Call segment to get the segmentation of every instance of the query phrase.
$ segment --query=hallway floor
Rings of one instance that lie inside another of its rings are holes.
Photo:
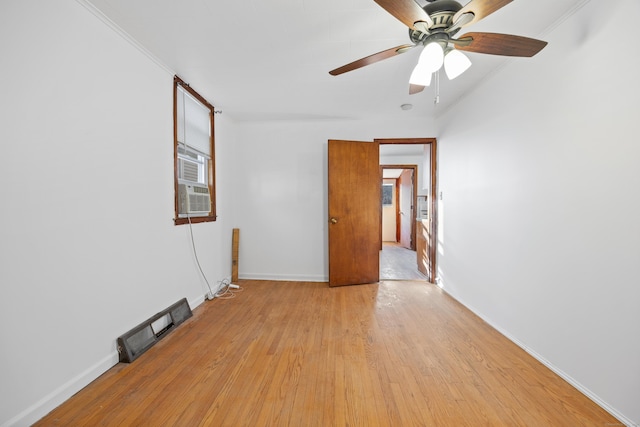
[[[383,242],[383,248],[380,254],[380,280],[427,280],[426,276],[417,270],[417,257],[416,252],[405,248],[394,242]]]

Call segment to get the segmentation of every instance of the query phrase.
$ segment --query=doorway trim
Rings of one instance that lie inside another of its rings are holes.
[[[435,283],[437,268],[436,249],[438,240],[437,235],[438,216],[437,207],[437,138],[386,138],[373,140],[379,144],[425,144],[429,145],[430,151],[430,189],[429,193],[430,199],[430,207],[429,228],[430,233],[429,252],[430,274],[428,278],[429,282]],[[415,206],[414,212],[417,208],[417,202]],[[417,195],[417,190],[413,192]]]

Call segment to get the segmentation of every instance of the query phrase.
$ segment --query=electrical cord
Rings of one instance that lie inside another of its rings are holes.
[[[219,282],[219,289],[214,296],[220,299],[228,299],[235,298],[237,293],[241,292],[244,290],[242,287],[232,288],[229,280],[225,278]]]
[[[218,290],[214,293],[199,261],[195,244],[193,232],[191,218],[189,214],[187,216],[193,253],[199,270],[210,292],[206,296],[207,300],[211,300],[215,298],[222,299],[230,299],[235,297],[235,294],[244,290],[242,287],[232,288],[230,281],[226,278],[218,282]]]
[[[198,268],[201,274],[204,279],[209,290],[209,292],[207,295],[207,299],[212,299],[216,296],[213,292],[210,285],[208,280],[201,266],[197,255],[197,251],[195,245],[192,227],[192,224],[190,215],[187,215],[189,226],[191,240],[193,252]]]
[[[215,298],[226,299],[234,298],[236,296],[231,292],[230,283],[227,279],[224,279],[219,282],[219,288],[215,295],[214,294]]]

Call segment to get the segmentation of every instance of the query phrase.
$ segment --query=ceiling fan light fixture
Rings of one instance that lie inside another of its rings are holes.
[[[427,67],[420,63],[418,63],[414,68],[410,77],[409,82],[411,85],[422,86],[429,86],[431,82],[433,72]]]
[[[441,68],[444,60],[444,52],[442,47],[439,43],[435,42],[431,42],[426,45],[420,55],[419,59],[418,64],[422,66],[426,69],[430,70],[430,72],[434,72]]]
[[[444,66],[447,76],[451,81],[463,73],[471,66],[471,62],[468,57],[461,52],[454,49],[448,52],[444,58]]]

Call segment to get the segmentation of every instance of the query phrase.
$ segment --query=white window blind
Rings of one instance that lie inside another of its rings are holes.
[[[210,149],[210,137],[211,133],[210,124],[210,109],[180,87],[178,87],[177,96],[177,130],[178,142],[207,156],[211,156]]]

